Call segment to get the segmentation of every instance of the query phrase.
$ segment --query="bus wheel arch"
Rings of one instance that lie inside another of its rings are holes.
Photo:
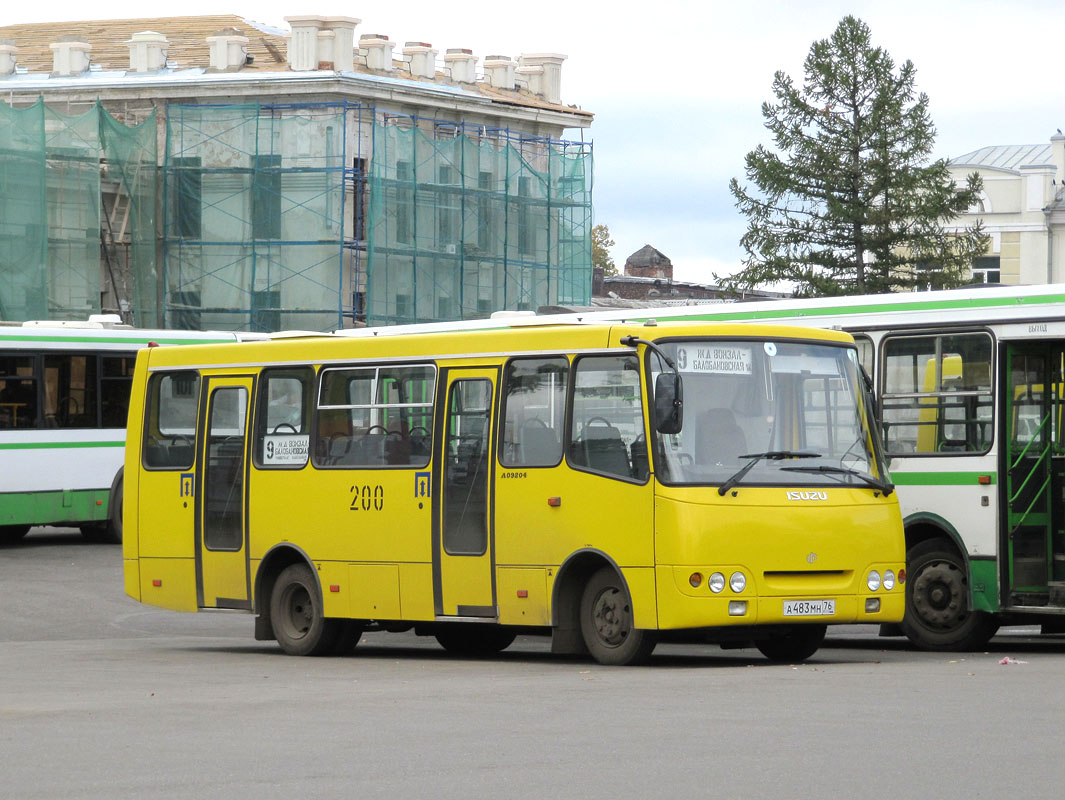
[[[575,553],[560,569],[555,582],[553,601],[554,630],[552,652],[588,653],[601,664],[610,665],[638,664],[647,660],[657,641],[657,631],[635,629],[630,591],[621,570],[609,557],[599,551],[588,550]],[[557,644],[567,645],[569,649],[563,651]]]
[[[318,583],[316,573],[307,554],[290,544],[280,544],[267,553],[263,558],[256,576],[255,590],[256,626],[256,639],[260,641],[278,640],[274,622],[274,596],[278,588],[278,582],[285,570],[297,566],[305,567],[313,584],[312,601],[316,600],[316,609],[321,615],[322,603],[322,588]],[[283,650],[285,644],[279,642]],[[326,627],[338,627],[333,624]]]
[[[998,622],[994,615],[973,609],[969,559],[952,527],[921,519],[906,527],[907,560],[906,611],[900,627],[911,642],[921,649],[947,651],[973,650],[982,648],[997,630]]]

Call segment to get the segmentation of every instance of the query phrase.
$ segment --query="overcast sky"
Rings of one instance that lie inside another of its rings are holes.
[[[442,53],[448,47],[470,47],[476,55],[556,52],[568,55],[562,74],[562,100],[596,113],[594,124],[584,135],[595,142],[595,222],[607,224],[617,244],[612,253],[620,268],[626,256],[649,243],[673,259],[677,279],[711,282],[711,274],[736,270],[744,254],[738,242],[747,225],[734,207],[727,181],[742,176],[744,154],[769,138],[761,123],[760,103],[770,99],[773,72],[780,69],[801,80],[802,63],[813,41],[828,37],[844,14],[855,14],[871,27],[874,44],[884,47],[897,62],[914,61],[918,89],[930,95],[930,111],[938,131],[936,156],[953,157],[987,145],[1045,143],[1065,121],[1065,76],[1061,75],[1065,42],[1065,0],[967,0],[958,3],[923,0],[801,2],[749,0],[566,2],[547,0],[339,2],[335,0],[100,0],[96,5],[54,0],[41,5],[5,3],[0,24],[78,19],[105,18],[231,13],[284,28],[285,15],[313,13],[349,15],[363,20],[355,33],[381,33],[396,41],[428,41]]]

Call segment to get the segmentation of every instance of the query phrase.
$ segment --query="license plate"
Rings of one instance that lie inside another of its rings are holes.
[[[783,616],[830,616],[835,614],[835,599],[817,599],[815,600],[786,600],[783,604]]]

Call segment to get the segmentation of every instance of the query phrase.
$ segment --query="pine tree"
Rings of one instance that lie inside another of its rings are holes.
[[[804,64],[805,80],[800,89],[786,73],[776,72],[772,87],[778,103],[762,103],[762,115],[775,143],[776,152],[760,145],[745,157],[745,175],[759,190],[754,194],[734,179],[729,183],[737,206],[748,219],[748,229],[741,241],[747,252],[742,272],[716,280],[735,289],[752,288],[783,281],[792,283],[797,296],[811,296],[893,292],[917,288],[947,288],[964,284],[974,257],[984,252],[988,243],[980,224],[952,233],[943,228],[974,203],[982,187],[978,173],[970,175],[965,188],[955,186],[944,160],[930,161],[936,131],[928,113],[928,95],[914,91],[915,66],[908,60],[897,69],[888,52],[872,46],[870,28],[860,20],[847,15],[828,39],[814,42]]]

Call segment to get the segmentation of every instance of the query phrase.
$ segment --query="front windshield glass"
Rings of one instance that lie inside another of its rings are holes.
[[[844,346],[785,340],[702,340],[658,343],[674,361],[683,380],[683,428],[677,435],[656,434],[656,469],[659,479],[671,484],[812,485],[866,485],[886,479],[868,426],[855,349]],[[651,354],[653,376],[665,369],[657,355]],[[749,466],[738,478],[736,473]]]

